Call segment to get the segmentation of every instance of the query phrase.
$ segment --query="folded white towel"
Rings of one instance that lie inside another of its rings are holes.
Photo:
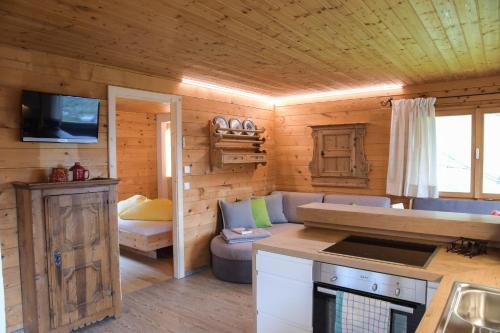
[[[248,234],[240,234],[235,232],[230,229],[223,229],[221,233],[222,236],[227,243],[231,244],[247,242],[252,242],[271,236],[271,233],[266,230],[259,228],[255,228],[257,229],[252,229],[252,233]]]
[[[335,333],[388,333],[390,329],[390,303],[380,300],[361,296],[345,292],[338,291],[336,297],[336,314]]]

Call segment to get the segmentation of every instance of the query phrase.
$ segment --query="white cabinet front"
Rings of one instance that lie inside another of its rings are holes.
[[[312,261],[267,252],[259,251],[256,257],[257,280],[256,285],[257,311],[257,333],[306,332],[312,332],[312,312],[313,292],[312,269]]]

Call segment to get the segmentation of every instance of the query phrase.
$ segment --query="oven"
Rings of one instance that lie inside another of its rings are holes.
[[[341,291],[373,299],[381,300],[389,303],[389,333],[410,333],[415,332],[426,310],[427,298],[427,281],[341,266],[323,263],[314,262],[314,291],[313,314],[313,333],[335,333],[336,316],[341,314],[336,308],[337,300],[337,294]]]

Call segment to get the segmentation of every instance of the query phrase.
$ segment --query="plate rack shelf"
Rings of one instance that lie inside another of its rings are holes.
[[[260,164],[264,165],[268,162],[266,152],[261,146],[266,142],[264,137],[265,129],[247,130],[242,129],[240,134],[232,133],[239,130],[226,128],[222,128],[218,125],[209,120],[210,138],[210,165],[212,172],[215,167],[222,168],[227,165],[238,164],[254,164],[256,168]],[[249,135],[244,133],[256,133],[253,135]]]

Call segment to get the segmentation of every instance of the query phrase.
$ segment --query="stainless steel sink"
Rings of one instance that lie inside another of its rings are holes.
[[[450,297],[446,306],[437,331],[439,333],[484,333],[500,332],[500,289],[496,289],[483,286],[457,282],[454,285]]]

